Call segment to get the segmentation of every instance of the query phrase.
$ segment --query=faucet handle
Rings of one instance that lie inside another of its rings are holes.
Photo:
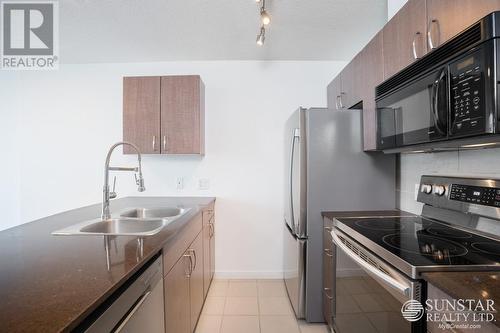
[[[110,199],[113,199],[117,197],[117,193],[115,192],[116,182],[116,176],[114,176],[113,184],[113,188],[111,192],[109,194]]]

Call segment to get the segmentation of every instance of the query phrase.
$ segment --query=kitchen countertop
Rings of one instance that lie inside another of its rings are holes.
[[[496,271],[486,272],[430,272],[422,273],[422,277],[429,283],[433,285],[455,299],[493,300],[497,310],[500,303],[500,272]],[[494,314],[496,320],[492,323],[500,327],[499,313]]]
[[[127,236],[110,237],[110,254],[111,264],[108,272],[103,236],[58,236],[50,235],[53,231],[100,216],[101,210],[100,204],[85,207],[58,214],[5,230],[0,232],[0,332],[50,332],[69,331],[73,329],[157,253],[202,209],[216,199],[212,197],[128,197],[111,201],[110,209],[113,215],[127,208],[142,207],[181,206],[193,208],[179,219],[168,225],[158,234],[144,238],[143,255],[139,255],[137,237]]]

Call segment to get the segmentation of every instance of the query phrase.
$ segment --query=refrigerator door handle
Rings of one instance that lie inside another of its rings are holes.
[[[300,134],[299,128],[293,128],[292,131],[291,150],[290,154],[289,177],[289,192],[290,214],[291,224],[290,226],[293,233],[295,234],[298,232],[296,223],[295,222],[294,210],[293,193],[293,174],[294,164],[295,142],[299,138]]]

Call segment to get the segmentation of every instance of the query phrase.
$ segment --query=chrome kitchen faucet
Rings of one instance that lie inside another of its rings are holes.
[[[105,221],[110,219],[111,217],[109,205],[110,199],[114,199],[118,195],[114,191],[114,185],[113,188],[113,192],[110,193],[109,182],[109,171],[131,171],[135,172],[135,179],[138,186],[138,191],[141,192],[145,191],[144,181],[142,173],[141,158],[141,154],[137,146],[131,143],[127,142],[118,142],[111,147],[107,155],[105,165],[104,180],[103,195],[102,212],[101,219]],[[138,158],[138,167],[110,167],[110,162],[111,156],[115,148],[122,145],[127,145],[131,147],[136,151]]]

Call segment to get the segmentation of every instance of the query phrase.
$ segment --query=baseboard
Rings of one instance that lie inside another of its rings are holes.
[[[283,271],[247,271],[243,272],[229,271],[216,271],[214,277],[217,279],[283,279]]]

